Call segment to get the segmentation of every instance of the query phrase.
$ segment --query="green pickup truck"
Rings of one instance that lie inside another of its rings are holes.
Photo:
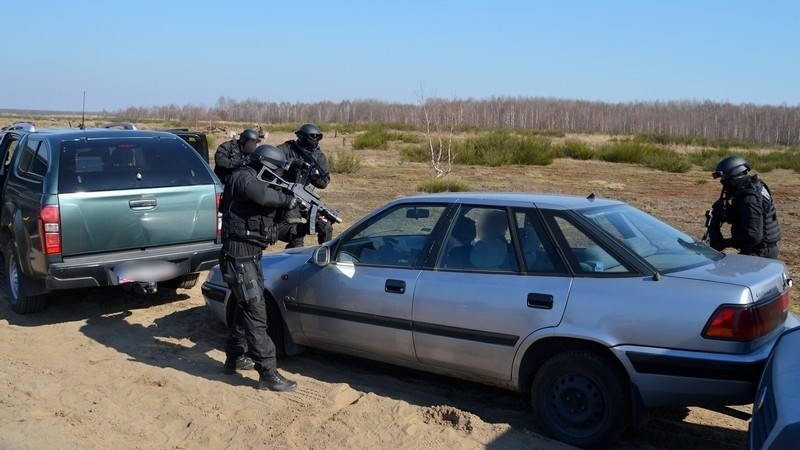
[[[161,286],[172,288],[191,288],[196,284],[200,272],[216,265],[221,243],[221,219],[219,204],[223,187],[209,166],[207,142],[204,135],[186,130],[156,131],[108,128],[86,129],[38,129],[28,124],[17,124],[0,132],[0,178],[2,209],[0,213],[0,238],[6,279],[3,287],[13,310],[21,315],[45,308],[48,294],[68,289],[122,285],[143,293],[153,293]]]

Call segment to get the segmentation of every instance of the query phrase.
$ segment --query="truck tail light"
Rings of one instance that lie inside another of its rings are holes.
[[[790,302],[790,290],[788,289],[775,298],[759,304],[743,305],[723,305],[717,308],[703,331],[703,336],[709,338],[732,340],[751,340],[766,335],[778,327],[786,320]]]
[[[221,239],[222,233],[222,213],[220,209],[221,205],[221,200],[222,194],[217,192],[216,197],[216,237]]]
[[[62,253],[62,245],[60,223],[60,218],[59,207],[56,205],[46,205],[41,207],[39,217],[39,229],[43,244],[43,253],[47,255]]]

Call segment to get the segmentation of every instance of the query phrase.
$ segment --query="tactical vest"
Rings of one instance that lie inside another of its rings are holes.
[[[232,174],[231,182],[226,184],[223,196],[223,211],[222,226],[223,238],[233,237],[265,248],[277,241],[277,228],[274,223],[276,208],[265,208],[243,198],[236,193],[243,192],[249,182],[258,182],[255,172],[249,168],[238,170],[245,173],[236,173],[235,178]]]
[[[763,220],[763,242],[770,245],[775,244],[781,240],[781,231],[777,216],[777,212],[772,197],[771,192],[768,187],[764,182],[753,176],[750,180],[744,183],[736,193],[736,197],[746,194],[753,194],[761,199]]]

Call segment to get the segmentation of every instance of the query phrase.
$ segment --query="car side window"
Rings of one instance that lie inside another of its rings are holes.
[[[508,215],[505,209],[494,207],[482,207],[462,206],[452,221],[440,255],[437,267],[444,269],[480,271],[490,271],[517,272],[519,268],[514,248],[512,244]]]
[[[44,177],[47,172],[49,164],[49,156],[48,147],[45,142],[40,142],[36,153],[33,159],[30,169],[31,173],[39,176]]]
[[[36,154],[41,141],[36,140],[32,139],[28,139],[26,146],[21,157],[20,162],[18,166],[19,170],[23,172],[29,172],[31,162],[33,161]]]
[[[432,232],[445,210],[445,205],[400,205],[372,218],[360,226],[350,235],[343,237],[334,260],[338,262],[350,262],[362,265],[371,265],[401,267],[411,267],[416,266],[431,237]]]
[[[557,216],[553,219],[557,228],[564,240],[568,248],[567,249],[577,262],[577,271],[584,274],[603,273],[629,273],[629,270],[617,259],[600,246],[595,240],[564,217]]]
[[[1,173],[4,174],[7,172],[7,169],[10,164],[14,154],[18,146],[19,142],[19,138],[10,138],[8,143]]]
[[[566,271],[561,259],[552,243],[546,236],[542,223],[535,215],[533,210],[516,210],[514,214],[519,242],[519,246],[522,252],[523,260],[526,268],[528,272],[537,273],[565,273]]]

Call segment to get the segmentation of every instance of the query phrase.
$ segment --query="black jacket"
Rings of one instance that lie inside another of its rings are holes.
[[[223,241],[232,238],[258,245],[264,248],[274,243],[289,230],[285,230],[275,224],[276,214],[289,202],[290,198],[270,184],[257,178],[258,170],[246,164],[234,170],[225,186],[222,209],[223,213],[222,221]]]
[[[775,246],[781,238],[781,232],[774,203],[768,186],[756,176],[752,176],[734,191],[730,193],[731,201],[725,212],[725,221],[731,225],[731,237],[726,240],[726,246],[736,248],[745,254],[761,254],[760,250],[768,246]]]
[[[241,145],[237,139],[233,139],[222,144],[217,149],[214,158],[215,164],[214,171],[223,184],[225,184],[233,171],[238,167],[245,165],[248,161],[248,157],[243,153]]]
[[[311,184],[320,189],[324,189],[331,182],[329,165],[326,156],[318,146],[313,151],[307,151],[298,145],[295,140],[289,140],[278,146],[286,155],[288,161],[300,160],[310,165],[310,168],[300,168],[296,166],[291,167],[284,178],[288,181],[304,184]]]

